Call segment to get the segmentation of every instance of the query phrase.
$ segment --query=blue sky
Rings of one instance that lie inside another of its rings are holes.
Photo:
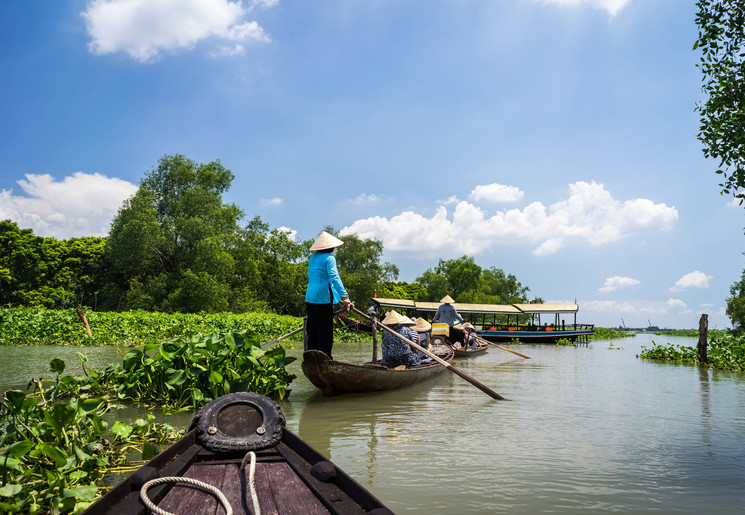
[[[503,268],[546,301],[579,302],[579,321],[609,326],[697,327],[700,312],[710,314],[710,328],[730,326],[723,309],[730,287],[743,270],[744,210],[719,192],[715,163],[703,159],[694,107],[703,98],[693,45],[696,37],[695,0],[376,0],[372,1],[84,0],[58,1],[0,2],[0,98],[3,120],[0,137],[0,215],[46,236],[105,235],[116,211],[163,154],[181,153],[200,163],[220,159],[236,176],[226,200],[301,239],[314,238],[326,225],[383,241],[386,260],[399,265],[402,280],[409,281],[441,260],[470,254],[480,266]]]

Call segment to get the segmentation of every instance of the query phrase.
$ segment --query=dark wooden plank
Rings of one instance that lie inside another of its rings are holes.
[[[216,511],[219,501],[213,494],[196,487],[180,483],[177,483],[157,506],[163,510],[176,513],[214,515]],[[191,466],[183,476],[195,479],[222,489],[226,465],[213,465],[198,463]]]
[[[291,468],[285,463],[267,463],[257,468],[255,481],[262,513],[310,515],[324,515],[330,513]],[[271,505],[274,511],[268,510]]]
[[[247,513],[242,501],[241,475],[239,469],[240,463],[235,463],[226,466],[225,470],[225,474],[221,490],[230,503],[233,510],[234,515],[244,515]],[[225,515],[225,511],[223,507],[219,506],[215,515]]]

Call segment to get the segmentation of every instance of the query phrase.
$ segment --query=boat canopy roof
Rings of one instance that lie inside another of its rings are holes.
[[[479,304],[453,303],[453,305],[459,313],[498,314],[505,314],[509,315],[520,314],[531,314],[535,313],[539,314],[550,313],[576,313],[580,307],[575,304],[510,304],[506,305],[490,304]],[[418,311],[429,312],[435,312],[442,303],[436,302],[416,302],[412,300],[403,299],[381,298],[372,298],[373,302],[382,307],[397,309],[414,309]]]

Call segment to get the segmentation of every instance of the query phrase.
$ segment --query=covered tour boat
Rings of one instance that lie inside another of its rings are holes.
[[[480,337],[493,342],[509,342],[518,340],[523,343],[555,343],[560,339],[567,339],[573,342],[586,342],[593,333],[594,325],[577,323],[577,313],[580,307],[576,304],[510,304],[506,305],[453,303],[459,314],[469,320],[475,327]],[[436,302],[418,302],[406,299],[374,298],[372,300],[378,307],[402,310],[413,315],[431,318],[441,304]],[[566,316],[573,316],[567,323]]]

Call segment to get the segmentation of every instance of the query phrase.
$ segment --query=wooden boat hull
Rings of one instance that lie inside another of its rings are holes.
[[[510,342],[514,340],[519,340],[524,343],[555,343],[560,339],[564,338],[573,342],[579,339],[588,339],[593,333],[593,329],[577,330],[529,331],[488,330],[484,329],[480,334],[481,337],[487,340],[495,342]]]
[[[331,360],[323,352],[315,350],[308,350],[303,353],[302,371],[312,384],[321,390],[325,396],[333,396],[345,393],[365,393],[393,389],[417,383],[435,376],[443,372],[445,367],[435,362],[411,368],[399,370],[386,368],[378,364],[368,363],[357,364]],[[448,361],[453,357],[452,351],[444,349],[437,349],[434,353]]]
[[[454,358],[466,358],[473,357],[484,354],[488,348],[488,345],[484,343],[479,343],[476,349],[457,349],[451,345],[451,344],[444,336],[438,335],[432,336],[432,345],[448,345],[453,350]]]
[[[488,348],[488,345],[481,344],[477,348],[473,349],[457,349],[453,348],[454,356],[456,358],[468,358],[478,356],[484,354]]]
[[[253,507],[247,484],[248,472],[240,469],[246,455],[245,445],[253,446],[259,434],[269,434],[277,424],[267,423],[267,417],[242,400],[248,395],[274,402],[257,394],[230,394],[208,404],[195,418],[194,427],[184,437],[162,452],[102,497],[83,513],[90,515],[143,515],[149,512],[142,500],[140,489],[148,480],[170,476],[193,478],[215,486],[225,495],[235,514],[251,513]],[[281,420],[277,435],[278,441],[266,447],[253,449],[256,454],[255,484],[262,513],[298,514],[351,513],[392,514],[385,506],[363,487],[293,433],[284,427],[284,418],[276,406]],[[174,513],[226,513],[215,496],[197,487],[183,484],[164,484],[147,488],[147,497],[161,509]],[[222,403],[217,412],[209,407],[218,401]],[[203,442],[209,438],[209,447]],[[208,415],[201,415],[206,408]]]

